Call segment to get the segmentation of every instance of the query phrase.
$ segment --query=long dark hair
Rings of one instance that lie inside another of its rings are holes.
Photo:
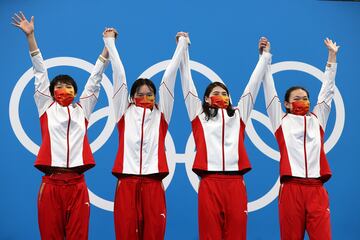
[[[138,78],[133,84],[130,91],[130,97],[133,98],[135,94],[141,86],[146,85],[153,91],[155,98],[156,96],[156,88],[154,84],[150,79],[144,78]]]
[[[206,97],[209,97],[210,94],[214,88],[218,86],[222,88],[226,91],[226,92],[229,97],[229,93],[228,89],[223,83],[219,82],[214,82],[210,84],[209,84],[206,89],[204,94],[202,107],[204,112],[206,116],[206,121],[217,116],[218,110],[217,108],[210,110],[210,106],[205,100]],[[231,117],[235,114],[235,109],[233,109],[233,108],[230,101],[229,100],[229,104],[227,108],[226,109],[228,116]]]
[[[289,99],[291,94],[294,90],[298,90],[298,89],[302,90],[306,92],[308,98],[310,98],[310,96],[308,90],[301,86],[292,86],[294,87],[290,87],[289,90],[288,88],[285,94],[284,100],[287,102],[289,102]],[[289,113],[290,113],[290,109],[286,108],[286,112]]]

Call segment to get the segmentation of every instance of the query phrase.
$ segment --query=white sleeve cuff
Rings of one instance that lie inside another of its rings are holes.
[[[30,52],[31,57],[33,57],[39,54],[40,52],[40,50],[38,49],[35,50]]]

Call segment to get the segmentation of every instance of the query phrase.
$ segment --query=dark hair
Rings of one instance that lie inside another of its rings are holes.
[[[154,84],[150,79],[144,78],[138,78],[133,84],[130,91],[130,97],[133,98],[135,94],[141,86],[146,85],[151,89],[153,90],[155,97],[156,95],[156,88]]]
[[[54,88],[58,83],[62,83],[72,85],[74,89],[76,95],[77,91],[77,85],[74,79],[68,75],[56,75],[58,76],[54,77],[50,83],[49,89],[52,97],[53,95],[54,97]]]
[[[302,90],[306,92],[308,98],[310,98],[310,96],[308,90],[303,87],[299,86],[292,86],[294,87],[290,87],[289,90],[288,88],[285,94],[284,100],[287,102],[289,102],[289,99],[291,94],[294,90],[298,90],[298,89]],[[291,111],[287,108],[286,107],[286,112],[288,113]]]
[[[219,82],[214,82],[210,84],[209,84],[206,89],[204,94],[202,107],[204,112],[206,116],[206,120],[216,117],[217,113],[218,113],[218,109],[216,108],[212,111],[210,111],[210,105],[205,101],[205,97],[209,97],[210,94],[214,88],[218,86],[224,89],[228,95],[229,97],[229,93],[228,89],[223,83]],[[229,104],[227,108],[226,109],[228,116],[231,117],[235,114],[235,108],[234,110],[232,106],[230,101]]]

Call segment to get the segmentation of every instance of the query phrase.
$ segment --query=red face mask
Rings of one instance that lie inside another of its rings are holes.
[[[292,105],[292,109],[291,113],[296,115],[300,115],[303,116],[307,114],[308,113],[310,104],[309,101],[295,101],[291,103]]]
[[[69,106],[73,101],[75,96],[74,95],[73,91],[69,90],[65,88],[61,88],[59,89],[55,89],[54,92],[54,97],[57,103],[58,102],[60,105],[65,106]]]
[[[221,96],[217,95],[216,96],[212,96],[210,97],[211,101],[211,107],[217,108],[221,108],[226,109],[229,105],[229,97],[225,96]]]
[[[146,95],[142,97],[134,97],[134,99],[135,105],[139,107],[152,109],[154,107],[155,101],[153,100],[155,100],[154,96],[146,96]]]

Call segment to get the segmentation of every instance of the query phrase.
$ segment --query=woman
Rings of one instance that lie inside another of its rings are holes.
[[[72,103],[77,93],[77,85],[74,79],[67,75],[58,75],[50,82],[42,56],[35,39],[34,30],[34,16],[29,23],[21,11],[13,17],[13,25],[21,29],[25,34],[28,42],[35,78],[35,101],[39,114],[42,137],[42,143],[34,166],[44,173],[38,197],[38,217],[41,239],[77,239],[88,239],[88,231],[90,208],[88,192],[83,173],[95,165],[94,160],[87,137],[87,124],[98,98],[103,73],[107,65],[108,52],[105,48],[99,58],[85,86],[78,103]],[[103,35],[107,38],[110,32],[106,31]]]
[[[197,151],[192,169],[201,178],[198,193],[198,211],[199,233],[200,239],[246,239],[247,211],[247,195],[243,175],[250,170],[251,166],[246,153],[244,143],[245,125],[251,113],[266,67],[271,62],[271,55],[268,51],[265,37],[259,41],[259,48],[261,56],[240,99],[236,108],[232,107],[229,97],[229,92],[226,86],[219,82],[210,83],[204,92],[203,104],[199,98],[191,76],[188,50],[184,55],[180,65],[180,69],[183,92],[187,109],[192,125],[192,129]]]
[[[117,155],[112,172],[118,179],[115,196],[114,207],[114,216],[116,239],[163,239],[165,234],[166,216],[165,194],[162,180],[168,173],[168,169],[165,151],[165,139],[172,112],[175,80],[178,67],[182,56],[188,45],[187,39],[179,34],[180,39],[173,57],[163,76],[159,89],[159,105],[155,104],[156,90],[155,86],[151,80],[142,78],[135,81],[131,88],[129,99],[125,71],[115,46],[113,38],[104,38],[105,45],[108,49],[113,71],[114,91],[113,101],[119,134],[119,143]]]
[[[314,108],[313,112],[309,112],[310,105],[308,92],[305,88],[297,86],[289,88],[285,95],[285,103],[286,113],[283,113],[280,100],[278,98],[269,66],[265,75],[264,84],[265,97],[267,110],[280,151],[280,173],[281,185],[279,195],[279,211],[281,239],[285,240],[290,239],[304,239],[305,229],[308,233],[310,239],[331,239],[329,201],[327,192],[323,185],[331,176],[331,172],[326,157],[324,150],[324,132],[330,111],[331,103],[334,94],[336,70],[337,66],[336,61],[336,57],[339,47],[328,38],[324,41],[328,51],[328,61],[326,67],[324,80],[319,94],[317,103]]]

